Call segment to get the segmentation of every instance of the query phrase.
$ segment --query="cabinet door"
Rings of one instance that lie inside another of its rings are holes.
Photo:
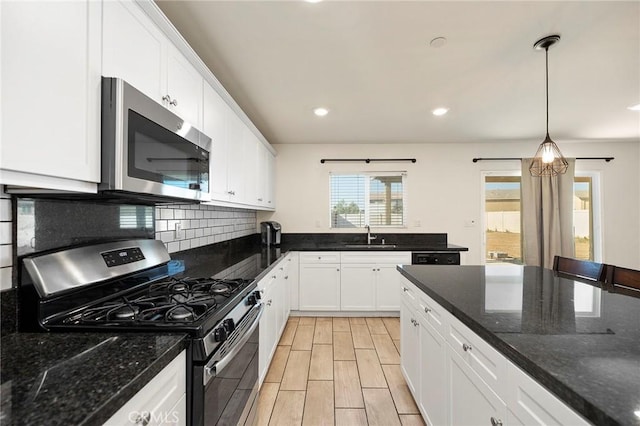
[[[159,103],[163,103],[162,98],[166,93],[166,50],[169,42],[166,37],[149,18],[133,1],[103,1],[103,75],[109,77],[120,77],[142,92]]]
[[[243,164],[247,166],[242,168],[242,172],[244,176],[244,191],[238,201],[254,206],[259,204],[257,193],[258,187],[258,172],[257,168],[258,160],[258,153],[261,143],[250,129],[242,122],[243,133],[242,140],[244,147],[244,155]]]
[[[447,424],[447,402],[446,347],[446,341],[432,326],[421,318],[420,323],[420,396],[418,403],[428,425],[443,425]]]
[[[299,310],[314,310],[335,311],[340,310],[340,264],[300,264],[300,271],[299,296]]]
[[[511,363],[508,366],[508,384],[507,401],[509,408],[509,425],[588,425],[589,423],[564,403],[557,398],[528,375]]]
[[[46,176],[96,183],[100,180],[100,126],[101,50],[101,3],[90,1],[51,2],[47,1],[22,2],[0,2],[1,76],[0,117],[0,169],[6,172],[0,178],[4,184],[27,184],[11,178],[17,173],[29,173],[43,176],[42,181],[35,183],[44,188],[49,188]]]
[[[210,174],[211,196],[212,200],[229,201],[228,186],[228,173],[229,155],[227,141],[227,122],[229,115],[233,113],[226,103],[214,89],[209,84],[204,84],[203,125],[203,132],[212,139],[212,146],[210,156],[210,161],[211,167]]]
[[[276,162],[276,158],[274,154],[267,150],[267,173],[266,196],[266,203],[265,207],[269,209],[275,209],[276,205],[275,200],[275,184]]]
[[[245,145],[243,139],[243,131],[244,123],[237,117],[235,113],[232,113],[228,116],[227,127],[228,161],[229,165],[228,176],[228,191],[230,196],[229,200],[233,202],[240,202],[244,197],[244,178],[245,168],[240,165],[245,164]]]
[[[367,310],[371,311],[375,309],[375,289],[376,265],[372,264],[364,264],[360,265],[352,264],[346,264],[341,267],[340,293],[341,295],[341,310]]]
[[[264,308],[263,314],[260,320],[259,347],[259,376],[261,384],[266,375],[273,353],[277,344],[276,338],[277,304],[274,306],[274,298],[273,285],[267,285],[263,293],[262,297]],[[259,283],[258,288],[261,288]]]
[[[491,425],[499,422],[506,423],[506,405],[480,377],[468,365],[457,352],[453,350],[447,345],[448,376],[447,380],[449,404],[448,416],[450,425]]]
[[[287,257],[287,263],[289,263],[288,276],[289,285],[290,293],[290,310],[299,310],[299,256],[297,252],[291,252]]]
[[[255,188],[256,205],[264,208],[267,204],[267,187],[268,183],[267,160],[268,149],[256,137],[256,155]]]
[[[376,310],[383,311],[398,311],[400,308],[400,285],[399,285],[401,274],[397,271],[395,263],[392,265],[377,265],[376,284]]]
[[[408,386],[416,401],[419,401],[419,380],[420,374],[419,351],[419,338],[420,338],[418,318],[414,311],[414,307],[408,303],[403,299],[401,303],[400,315],[401,349],[401,369],[406,380]]]
[[[202,129],[203,79],[201,75],[182,54],[175,46],[170,45],[168,49],[167,74],[167,94],[171,99],[170,101],[166,100],[165,105],[169,107],[174,113],[198,129]]]

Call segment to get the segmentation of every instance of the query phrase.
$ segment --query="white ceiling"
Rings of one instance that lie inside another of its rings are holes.
[[[532,49],[535,41],[549,34],[560,34],[561,42],[549,50],[550,133],[555,142],[582,140],[613,140],[640,141],[640,112],[628,111],[627,107],[640,103],[640,1],[509,2],[501,1],[325,1],[313,4],[301,1],[157,1],[160,7],[264,135],[272,143],[371,143],[482,142],[543,139],[545,131],[544,52]],[[436,37],[447,37],[448,43],[440,48],[429,47],[429,41]],[[318,105],[330,109],[329,115],[320,119],[311,113]],[[435,118],[430,111],[442,105],[451,109],[447,115]]]

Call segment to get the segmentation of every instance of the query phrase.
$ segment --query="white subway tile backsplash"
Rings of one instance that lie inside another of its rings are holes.
[[[12,220],[11,209],[11,200],[9,199],[0,199],[0,221],[10,221]]]
[[[0,222],[0,244],[12,244],[12,223],[10,222]]]
[[[12,285],[12,267],[3,267],[5,268],[0,268],[0,291],[7,290],[11,289]]]
[[[226,207],[203,205],[174,205],[172,206],[164,206],[156,208],[156,238],[164,242],[170,253],[251,235],[256,232],[256,212],[251,210],[245,210]],[[183,230],[182,240],[176,239],[174,230],[176,223],[180,223]]]
[[[6,245],[0,245],[0,267],[7,267],[12,266],[12,245],[8,244]]]

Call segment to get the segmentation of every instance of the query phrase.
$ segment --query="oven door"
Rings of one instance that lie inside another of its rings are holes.
[[[194,386],[203,386],[202,420],[198,422],[199,413],[194,413],[195,424],[209,425],[254,425],[257,411],[259,322],[262,314],[262,304],[258,304],[246,315],[231,335],[202,369],[202,382]]]

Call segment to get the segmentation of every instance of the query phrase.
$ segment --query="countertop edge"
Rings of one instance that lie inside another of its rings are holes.
[[[488,330],[453,305],[419,280],[415,278],[402,268],[399,264],[396,269],[406,278],[414,284],[422,291],[464,324],[495,349],[533,378],[548,391],[553,394],[587,420],[599,425],[618,425],[619,423],[593,404],[541,367],[499,337],[499,335]]]
[[[156,359],[131,381],[108,399],[102,406],[98,408],[85,419],[81,424],[86,425],[102,425],[108,420],[172,361],[184,350],[187,348],[187,339],[188,335],[184,334],[182,338],[160,355]]]

